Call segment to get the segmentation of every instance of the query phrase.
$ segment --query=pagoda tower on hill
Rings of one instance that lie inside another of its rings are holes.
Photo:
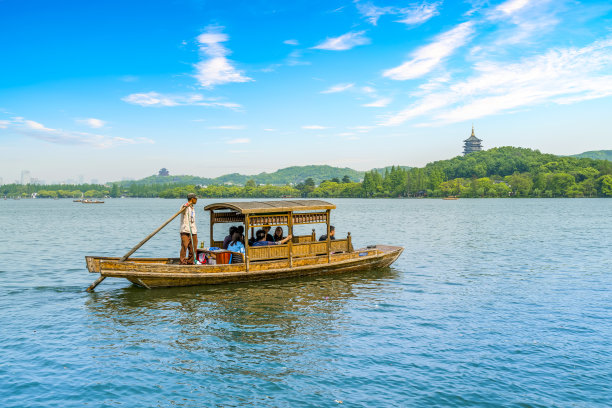
[[[477,138],[474,131],[474,126],[472,126],[472,131],[471,135],[468,139],[464,140],[464,155],[478,151],[482,151],[482,146],[481,144],[482,140]]]

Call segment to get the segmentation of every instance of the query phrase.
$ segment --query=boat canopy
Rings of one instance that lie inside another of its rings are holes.
[[[221,210],[232,210],[241,214],[262,214],[285,213],[297,211],[306,211],[329,210],[337,208],[334,204],[319,200],[281,200],[277,201],[252,201],[238,202],[216,203],[207,206],[203,209],[208,211]]]

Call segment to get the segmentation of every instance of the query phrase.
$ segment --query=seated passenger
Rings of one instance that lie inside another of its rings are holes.
[[[330,226],[330,240],[335,240],[335,228],[334,226]],[[326,241],[327,239],[327,234],[326,234],[319,236],[319,241]]]
[[[240,233],[241,237],[241,241],[244,245],[244,227],[243,225],[239,225],[237,228],[237,232]]]
[[[252,246],[264,246],[275,245],[284,244],[292,238],[292,235],[288,235],[287,237],[282,240],[278,242],[270,241],[266,239],[266,232],[262,229],[261,229],[256,232],[256,235],[257,241],[252,244]]]
[[[274,239],[273,237],[269,232],[271,228],[270,226],[266,226],[262,227],[263,231],[266,233],[266,240],[269,241],[274,241]]]
[[[280,226],[275,229],[275,232],[273,236],[273,240],[274,242],[278,242],[284,239],[282,226],[281,228]]]
[[[238,232],[234,232],[232,239],[227,248],[227,250],[234,252],[238,252],[243,253],[245,252],[244,244],[241,241],[241,234]]]
[[[234,233],[237,232],[237,227],[233,226],[232,225],[229,229],[229,235],[228,235],[225,237],[222,245],[223,249],[227,249],[229,244],[232,239]]]

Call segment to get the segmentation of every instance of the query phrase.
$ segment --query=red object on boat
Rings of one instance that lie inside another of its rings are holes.
[[[216,256],[216,260],[217,264],[229,264],[231,255],[231,252],[219,252],[215,254]]]

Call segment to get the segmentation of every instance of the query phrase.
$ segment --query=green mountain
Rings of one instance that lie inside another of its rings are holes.
[[[243,185],[249,180],[253,180],[258,184],[282,185],[293,184],[297,184],[311,177],[316,184],[335,178],[342,180],[343,176],[348,176],[354,182],[358,182],[363,179],[365,172],[347,168],[340,168],[327,165],[309,165],[307,166],[294,166],[278,170],[274,172],[270,173],[263,172],[255,175],[244,175],[236,173],[229,174],[214,178],[207,178],[185,175],[175,175],[161,176],[155,175],[134,181],[124,181],[120,182],[121,185],[128,186],[133,184],[140,185],[175,184],[184,185],[221,185],[226,184]],[[375,170],[384,172],[385,168]]]
[[[587,158],[612,161],[612,150],[598,150],[596,151],[589,151],[578,154],[572,155],[569,157],[583,158]]]

